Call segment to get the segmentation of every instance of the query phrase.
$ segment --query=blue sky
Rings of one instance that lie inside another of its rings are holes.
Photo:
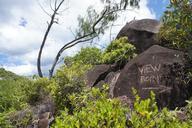
[[[49,5],[45,2],[48,0],[0,0],[0,66],[6,69],[14,72],[21,75],[31,75],[37,73],[36,66],[36,61],[37,55],[42,38],[45,30],[47,26],[45,22],[49,21],[49,17],[45,14],[39,6],[37,1],[40,1],[43,7],[50,12]],[[77,26],[77,22],[76,18],[80,15],[85,15],[88,6],[92,5],[100,11],[102,7],[98,0],[82,0],[84,1],[76,0],[65,0],[67,1],[63,8],[68,8],[59,18],[59,25],[54,25],[46,44],[45,49],[43,53],[43,68],[45,75],[50,67],[53,60],[58,50],[64,43],[69,41],[74,38],[70,30],[74,31]],[[140,0],[140,9],[124,13],[115,23],[117,26],[113,28],[112,33],[112,38],[115,38],[120,29],[128,22],[134,18],[138,19],[149,18],[154,19],[154,18],[158,19],[162,16],[163,12],[168,4],[169,0]],[[109,31],[108,30],[98,43],[106,46],[110,42],[109,35]],[[64,55],[70,55],[76,53],[83,45],[77,46],[67,51],[66,51]]]
[[[166,9],[166,7],[169,3],[169,0],[149,0],[148,5],[148,7],[152,9],[152,11],[154,11],[156,15],[157,19],[160,19],[163,14],[163,13]]]

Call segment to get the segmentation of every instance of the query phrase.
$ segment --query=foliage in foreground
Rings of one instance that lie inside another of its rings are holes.
[[[134,89],[135,99],[135,101],[133,106],[133,110],[128,114],[130,114],[130,118],[128,121],[129,126],[132,128],[142,128],[140,127],[147,128],[176,128],[174,127],[181,128],[190,128],[188,127],[192,126],[192,120],[186,120],[184,121],[179,119],[177,113],[180,112],[179,110],[171,111],[166,108],[161,109],[163,110],[158,110],[157,104],[156,104],[155,100],[155,96],[153,92],[151,92],[151,97],[147,99],[143,100],[142,100],[136,92]],[[186,115],[187,118],[191,118],[190,114],[189,116]],[[192,104],[187,105],[190,106],[192,105]],[[187,114],[189,114],[188,112]]]
[[[102,128],[106,127],[107,128],[113,127],[119,128],[124,127],[126,122],[126,118],[125,114],[126,114],[128,110],[127,107],[122,107],[122,105],[120,101],[116,99],[109,99],[106,92],[105,94],[104,91],[105,90],[101,91],[99,89],[93,88],[94,89],[86,90],[84,91],[79,94],[74,94],[69,96],[71,101],[74,108],[72,114],[69,113],[67,109],[66,108],[58,118],[57,116],[56,123],[52,126],[55,128],[60,128],[64,127],[69,128],[77,128],[81,127],[90,128]]]
[[[141,100],[139,96],[135,93],[135,102],[132,109],[125,105],[126,104],[121,103],[119,99],[110,99],[107,94],[106,90],[101,90],[94,88],[89,90],[85,90],[79,94],[73,94],[69,96],[74,108],[72,113],[69,113],[68,109],[65,108],[61,115],[56,118],[56,123],[51,127],[56,128],[81,128],[79,127],[88,128],[101,128],[99,127],[106,128],[124,128],[128,127],[133,128],[142,128],[140,127],[149,128],[176,128],[174,127],[181,128],[190,128],[192,125],[191,115],[191,111],[190,109],[192,105],[191,103],[185,108],[190,111],[186,113],[189,120],[180,120],[177,116],[178,111],[170,111],[165,108],[163,110],[159,111],[156,104],[155,99],[155,95],[151,92],[151,98],[143,100]]]

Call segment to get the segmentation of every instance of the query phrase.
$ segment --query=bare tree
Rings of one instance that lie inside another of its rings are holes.
[[[135,7],[139,7],[139,4],[138,4],[140,0],[122,0],[119,2],[114,2],[114,0],[101,0],[105,5],[103,9],[100,13],[97,13],[95,9],[89,7],[87,11],[87,16],[85,17],[80,17],[78,18],[79,24],[79,28],[76,30],[75,37],[72,41],[65,43],[65,44],[58,52],[55,58],[51,68],[49,71],[49,78],[51,78],[53,76],[54,70],[62,54],[65,50],[70,48],[74,46],[83,42],[92,41],[93,41],[94,38],[98,37],[103,34],[104,34],[105,30],[109,28],[110,24],[116,20],[117,20],[119,12],[125,11],[130,9],[127,9],[128,5],[132,6],[134,10]],[[38,61],[37,65],[38,69],[38,73],[40,77],[44,77],[43,76],[41,69],[41,57],[42,51],[44,47],[46,40],[46,39],[53,24],[56,23],[55,19],[55,15],[59,14],[58,13],[59,8],[60,8],[64,1],[65,0],[61,0],[58,5],[57,3],[59,2],[56,0],[55,1],[55,8],[53,9],[53,13],[51,16],[51,20],[49,24],[46,32],[41,46],[40,49],[38,57]]]
[[[39,4],[40,6],[47,15],[51,17],[50,22],[46,23],[48,24],[45,34],[43,38],[43,40],[40,47],[37,60],[37,68],[39,77],[43,77],[43,74],[41,68],[41,58],[43,49],[45,45],[45,43],[47,39],[47,38],[52,26],[53,26],[54,23],[58,23],[56,19],[56,15],[58,15],[58,12],[61,6],[64,2],[66,0],[61,0],[59,3],[58,0],[55,0],[54,5],[54,9],[51,3],[50,1],[50,6],[53,12],[52,15],[46,12],[40,4]]]

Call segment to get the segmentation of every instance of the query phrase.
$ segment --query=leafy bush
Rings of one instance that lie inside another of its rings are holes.
[[[31,87],[25,89],[27,90],[25,90],[27,94],[26,97],[27,95],[27,103],[31,104],[29,105],[34,105],[38,104],[38,103],[43,101],[46,100],[45,97],[50,95],[54,96],[56,88],[57,88],[57,85],[55,81],[54,80],[50,80],[47,78],[38,78],[38,79],[31,81]]]
[[[11,123],[8,118],[9,118],[8,114],[10,113],[6,112],[0,112],[0,127],[3,128],[12,128],[13,126],[12,127]]]
[[[77,94],[73,94],[69,96],[73,107],[72,113],[67,109],[62,111],[61,115],[56,118],[56,123],[51,127],[56,128],[77,128],[81,127],[88,128],[86,127],[93,128],[101,128],[99,127],[106,128],[124,128],[128,127],[133,128],[142,128],[140,127],[149,128],[175,128],[173,127],[182,128],[190,128],[192,124],[191,108],[192,104],[189,104],[186,108],[187,115],[187,120],[180,120],[177,114],[180,110],[170,111],[166,108],[159,110],[156,104],[155,99],[155,95],[151,91],[151,97],[147,99],[142,100],[138,95],[134,89],[135,96],[135,100],[132,109],[126,105],[122,103],[117,99],[109,99],[107,91],[104,86],[105,90],[100,90],[95,88],[89,89]]]
[[[112,41],[111,43],[106,49],[103,54],[102,61],[104,63],[110,63],[108,64],[114,63],[120,61],[125,61],[129,60],[135,56],[135,50],[136,50],[134,46],[128,42],[128,38],[126,37],[122,37],[122,38]]]
[[[170,3],[170,4],[167,8],[162,19],[163,23],[163,25],[160,30],[159,35],[159,37],[164,45],[164,46],[175,49],[181,50],[185,52],[186,56],[185,55],[186,64],[184,67],[184,74],[181,75],[181,76],[184,80],[183,79],[184,83],[187,79],[187,82],[183,85],[189,85],[190,87],[192,80],[192,55],[192,21],[191,23],[192,17],[192,1],[190,0],[171,0]]]
[[[44,79],[30,80],[26,78],[20,77],[18,75],[17,79],[14,79],[6,77],[7,79],[0,80],[0,127],[4,128],[19,127],[27,127],[28,123],[31,122],[31,115],[32,117],[30,110],[28,113],[27,111],[30,105],[36,105],[36,103],[41,102],[45,96],[49,95],[49,90],[51,90],[54,86],[53,82],[45,78]],[[4,76],[10,76],[6,74],[5,74]]]
[[[190,0],[172,0],[170,3],[170,4],[165,12],[163,17],[162,19],[163,23],[163,27],[160,30],[160,34],[159,32],[160,37],[163,41],[164,42],[168,42],[164,45],[173,48],[181,49],[186,50],[191,50],[192,48],[192,24],[191,19],[192,15],[191,11],[192,11],[191,5],[192,7],[192,1]]]
[[[88,64],[95,65],[100,63],[102,57],[102,53],[101,50],[95,47],[85,47],[87,48],[82,48],[75,56],[71,57],[66,57],[64,63],[69,66],[70,65],[73,63],[77,63],[78,62],[82,64]]]
[[[12,120],[10,119],[16,112],[26,108],[28,107],[29,96],[30,97],[34,90],[33,91],[34,86],[32,86],[33,84],[33,82],[27,79],[22,77],[16,76],[16,79],[6,77],[7,79],[0,80],[0,127],[4,128],[8,128],[20,126],[27,123],[25,123],[27,119],[26,118],[24,119],[19,120],[19,119]],[[4,76],[9,76],[9,74],[5,74]]]
[[[163,110],[158,110],[158,108],[155,101],[155,96],[153,92],[151,92],[151,97],[147,99],[142,100],[139,96],[135,90],[134,91],[135,99],[134,106],[132,111],[130,111],[130,117],[128,121],[128,125],[129,127],[138,128],[144,127],[145,128],[176,128],[174,127],[181,128],[188,128],[191,126],[191,122],[187,120],[188,121],[183,121],[178,118],[177,113],[180,111],[176,110],[174,111],[170,111],[166,108],[161,109]]]
[[[55,128],[60,128],[64,127],[73,128],[77,128],[81,127],[88,128],[105,128],[103,127],[110,128],[123,128],[126,124],[126,117],[125,115],[128,109],[122,105],[120,101],[117,99],[109,99],[107,94],[105,91],[107,90],[101,90],[94,88],[81,92],[80,94],[73,94],[69,96],[73,106],[73,110],[72,114],[68,112],[68,109],[62,112],[60,116],[56,118],[56,123],[52,126]]]
[[[64,62],[65,64],[59,69],[58,69],[54,79],[58,85],[55,91],[55,97],[56,103],[58,108],[61,108],[66,107],[70,109],[71,107],[70,101],[68,97],[68,95],[73,93],[76,92],[81,92],[82,90],[85,86],[85,75],[86,73],[92,66],[93,65],[100,63],[101,59],[101,52],[99,49],[92,47],[88,47],[86,48],[82,48],[75,56],[71,57],[66,57]]]
[[[8,111],[8,110],[12,109],[19,110],[25,106],[27,105],[27,100],[26,96],[28,95],[25,91],[25,86],[27,81],[25,80],[16,80],[18,81],[12,80],[1,80],[0,83],[0,112]]]

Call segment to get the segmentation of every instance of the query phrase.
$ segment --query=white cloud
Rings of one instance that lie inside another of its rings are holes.
[[[31,75],[36,72],[36,61],[38,52],[42,39],[47,26],[46,21],[49,21],[49,17],[41,10],[37,2],[31,2],[28,0],[29,3],[23,9],[18,3],[14,6],[10,6],[9,14],[11,14],[11,19],[6,22],[0,22],[0,53],[6,54],[10,56],[9,60],[9,64],[4,65],[5,68],[18,74],[23,75]],[[84,1],[76,0],[68,0],[63,8],[69,8],[61,14],[59,22],[62,24],[58,25],[54,25],[52,29],[48,39],[44,50],[42,59],[43,63],[43,70],[47,72],[57,52],[61,46],[71,39],[73,39],[73,35],[71,33],[70,28],[74,30],[77,26],[77,19],[76,21],[78,15],[85,15],[87,7],[90,5],[94,5],[99,10],[101,10],[102,6],[99,2],[99,0],[82,0]],[[151,12],[147,5],[148,0],[142,0],[140,3],[140,10],[131,11],[124,13],[118,20],[118,21],[113,24],[120,25],[112,29],[112,35],[114,39],[119,31],[126,23],[134,18],[138,19],[149,18],[155,18],[155,13]],[[101,38],[100,45],[104,45],[103,42],[108,44],[109,40],[109,35],[110,31],[107,31],[105,36]],[[80,46],[75,47],[66,51],[65,54],[69,55],[74,53],[78,51]],[[19,25],[21,18],[25,19],[27,23],[25,27]],[[46,3],[42,2],[44,7],[50,8]],[[9,5],[7,3],[7,8]]]

